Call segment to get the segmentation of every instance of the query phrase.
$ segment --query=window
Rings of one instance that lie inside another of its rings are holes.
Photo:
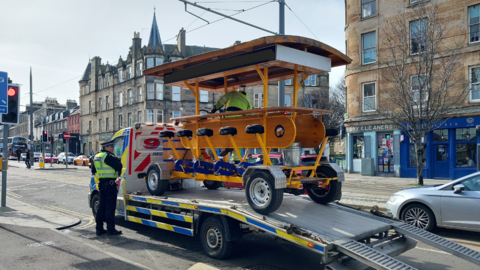
[[[455,128],[456,152],[456,163],[457,167],[476,167],[477,161],[478,163],[476,152],[476,139],[477,141],[476,132],[476,128]]]
[[[123,126],[123,120],[122,115],[119,115],[118,118],[118,122],[119,128],[122,128]]]
[[[375,83],[367,83],[362,85],[363,99],[363,112],[375,111],[376,107],[376,102],[375,87]]]
[[[99,122],[99,128],[98,132],[102,132],[102,119],[99,119],[98,124]]]
[[[110,83],[110,76],[108,75],[106,75],[105,83],[106,87],[109,87],[110,86],[109,81]]]
[[[147,122],[151,122],[152,123],[156,122],[155,115],[155,110],[147,110]]]
[[[172,86],[172,101],[180,101],[181,99],[181,88],[177,86]]]
[[[102,102],[102,98],[99,98],[99,111],[102,111],[103,110],[102,106],[103,108],[102,104],[103,106]]]
[[[285,85],[292,85],[292,79],[288,79],[290,80],[285,80]]]
[[[208,91],[206,91],[200,90],[200,102],[208,102]]]
[[[172,118],[176,118],[181,117],[181,111],[172,111]]]
[[[132,114],[130,113],[128,113],[128,127],[132,127]]]
[[[209,114],[205,111],[200,111],[200,115],[206,115]]]
[[[285,95],[285,106],[291,106],[291,95],[287,95],[289,94]]]
[[[254,93],[254,108],[263,108],[263,94],[261,93]]]
[[[123,74],[121,73],[123,73],[121,69],[119,69],[118,74],[118,79],[119,83],[123,82]]]
[[[89,125],[88,132],[90,135],[92,132],[92,123],[93,122],[89,121]]]
[[[139,123],[142,123],[143,121],[143,115],[142,111],[138,111],[138,118],[137,118]]]
[[[411,89],[413,97],[413,102],[418,103],[421,96],[423,97],[423,102],[427,100],[428,96],[426,89],[426,84],[425,75],[422,75],[418,76],[416,75],[411,77]]]
[[[424,51],[426,47],[427,37],[427,26],[428,20],[426,19],[420,19],[422,20],[418,20],[410,22],[411,47],[411,54],[416,54],[420,53]]]
[[[142,87],[139,87],[137,90],[137,102],[142,102],[143,100],[142,91]]]
[[[121,157],[123,155],[124,151],[124,136],[122,136],[114,139],[114,148],[113,152],[116,157]]]
[[[127,78],[130,79],[131,79],[132,75],[132,70],[131,66],[128,66],[127,69]]]
[[[110,106],[109,105],[109,96],[106,96],[106,110],[108,110]]]
[[[92,101],[89,101],[89,112],[91,115],[92,111]]]
[[[154,89],[154,85],[153,83],[149,83],[148,85],[147,83],[147,99],[152,99],[156,98],[154,96],[155,94]]]
[[[411,5],[412,4],[422,1],[423,0],[410,0]]]
[[[157,110],[156,115],[157,115],[156,122],[159,122],[164,123],[164,121],[163,110]]]
[[[456,131],[456,141],[476,141],[476,129],[474,128],[457,128]]]
[[[306,86],[310,86],[310,76],[309,76],[305,79],[304,84]]]
[[[372,33],[367,33],[362,35],[362,64],[367,64],[371,63],[376,62],[376,32],[370,32]]]
[[[146,62],[147,60],[147,63],[146,68],[150,68],[154,67],[154,58],[150,57],[148,58],[147,58]]]
[[[417,167],[417,154],[415,149],[415,145],[414,144],[410,144],[409,152],[410,160],[410,166],[413,167]],[[426,152],[427,152],[424,148],[422,159],[423,167],[427,166],[426,165]]]
[[[311,86],[316,86],[317,82],[316,84],[316,75],[311,75],[310,78],[311,82],[310,80],[311,84]]]
[[[143,72],[143,62],[139,62],[137,65],[137,76],[141,76]]]
[[[102,89],[103,87],[103,82],[102,77],[99,77],[98,82],[98,89]]]
[[[469,24],[469,31],[470,43],[478,42],[479,41],[480,31],[480,5],[476,5],[468,8]]]
[[[163,64],[163,59],[162,58],[158,58],[157,56],[156,61],[156,66],[158,66],[162,64]]]
[[[132,91],[130,90],[128,90],[127,94],[128,92],[128,105],[131,105],[133,101]]]
[[[480,191],[480,176],[474,176],[461,182],[465,187],[465,190],[468,191]]]
[[[107,116],[106,121],[106,127],[105,131],[108,132],[110,130],[109,119]]]
[[[435,142],[448,142],[448,137],[449,139],[448,133],[448,129],[442,129],[438,130],[438,129],[433,131],[434,141]]]
[[[374,15],[376,12],[376,0],[362,0],[362,18],[365,18]]]
[[[159,100],[163,100],[163,93],[164,85],[161,83],[156,83],[156,99]]]
[[[121,91],[118,95],[118,99],[119,107],[122,107],[123,105],[123,94]]]
[[[470,68],[470,83],[471,81],[470,90],[470,100],[472,101],[476,100],[480,100],[480,67],[472,67],[474,68]]]

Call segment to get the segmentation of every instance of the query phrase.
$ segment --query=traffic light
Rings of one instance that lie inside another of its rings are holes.
[[[42,142],[47,143],[48,141],[48,131],[44,130],[42,134]]]
[[[2,116],[1,123],[6,124],[13,124],[15,125],[19,123],[20,103],[19,97],[20,95],[20,87],[19,85],[9,84],[8,87],[7,91],[8,109],[8,113],[6,114],[2,114]]]

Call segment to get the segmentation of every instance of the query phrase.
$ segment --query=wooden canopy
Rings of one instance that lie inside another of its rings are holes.
[[[199,89],[214,92],[222,92],[226,89],[233,89],[241,87],[259,85],[264,83],[262,76],[258,70],[263,67],[269,74],[264,74],[270,83],[294,78],[295,70],[300,78],[310,74],[319,74],[329,72],[330,68],[349,64],[352,60],[334,48],[315,40],[297,36],[268,36],[227,48],[187,58],[148,69],[143,72],[143,75],[163,77],[165,84],[184,87],[194,88],[197,80]]]

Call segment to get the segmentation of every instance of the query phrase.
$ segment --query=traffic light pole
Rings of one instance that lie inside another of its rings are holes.
[[[66,156],[65,161],[66,159],[65,164],[66,162],[66,167],[68,170],[68,165],[69,161],[68,163],[69,145],[69,139],[66,139]]]
[[[2,163],[2,189],[1,196],[2,194],[1,201],[1,207],[6,207],[6,201],[7,181],[7,175],[8,147],[8,142],[9,124],[4,124],[3,127],[3,151],[2,158],[3,156]]]

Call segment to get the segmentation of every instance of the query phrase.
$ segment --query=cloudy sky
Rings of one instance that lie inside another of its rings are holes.
[[[100,56],[103,62],[116,63],[120,55],[125,60],[134,32],[141,32],[142,46],[147,44],[155,7],[162,42],[172,44],[176,42],[175,36],[182,27],[187,29],[186,44],[220,48],[231,46],[236,40],[247,41],[271,34],[227,19],[212,23],[222,17],[188,5],[189,12],[199,15],[212,24],[202,27],[206,23],[185,12],[184,4],[177,0],[47,0],[38,1],[16,0],[14,1],[2,1],[2,17],[0,21],[0,71],[6,71],[14,82],[22,85],[22,106],[29,101],[29,67],[33,69],[33,100],[41,101],[48,97],[56,97],[59,102],[64,104],[67,99],[78,99],[79,93],[78,81],[90,59],[94,56]],[[310,37],[330,45],[344,52],[344,0],[285,0],[290,9],[286,8],[286,34]],[[231,15],[241,10],[263,5],[235,16],[239,19],[278,33],[278,10],[279,4],[275,2],[246,0],[203,0],[195,2],[201,5],[216,9],[220,12]],[[343,73],[344,67],[333,69],[330,85],[335,84]],[[302,23],[294,14],[301,19]]]

